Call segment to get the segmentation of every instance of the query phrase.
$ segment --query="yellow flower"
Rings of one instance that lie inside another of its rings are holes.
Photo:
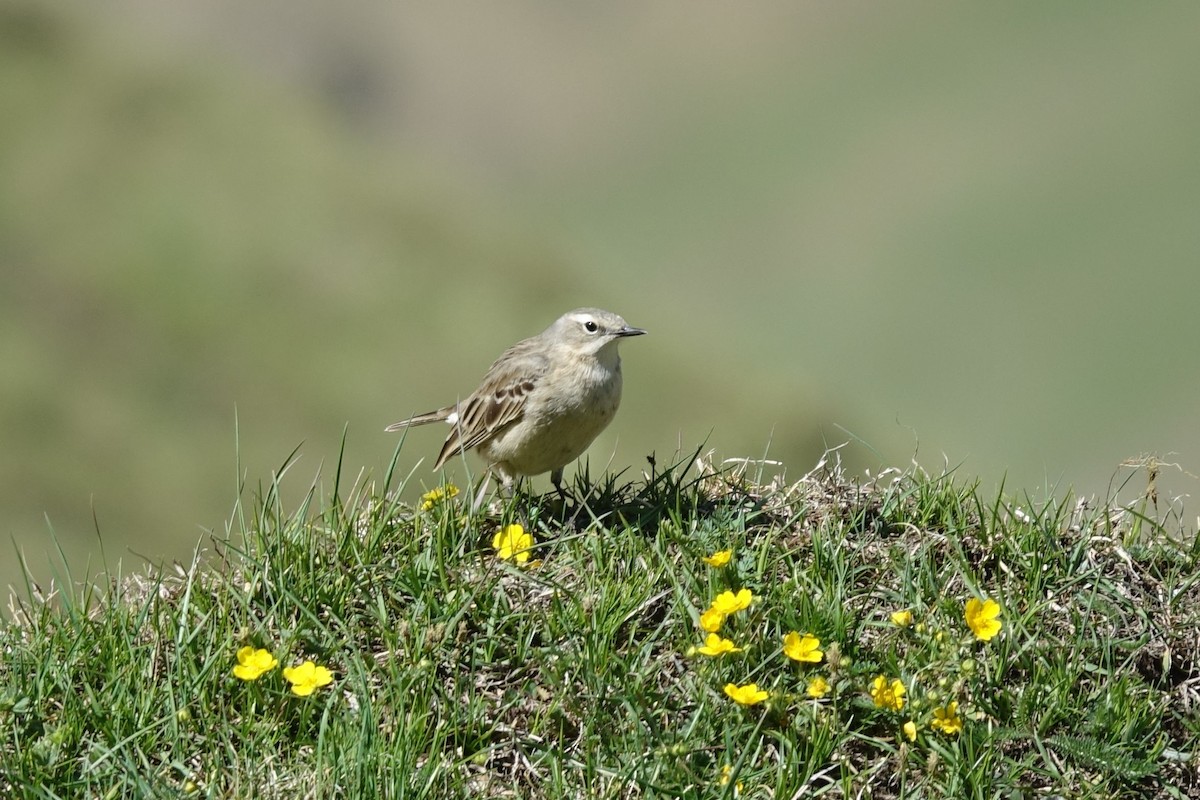
[[[725,639],[716,633],[710,633],[706,639],[705,645],[697,648],[697,652],[710,656],[720,656],[727,653],[732,653],[741,652],[742,648],[735,646],[731,640]]]
[[[453,484],[447,484],[441,487],[437,487],[421,496],[421,511],[429,511],[435,506],[443,501],[454,497],[459,494],[459,489]]]
[[[830,687],[826,679],[820,676],[815,676],[808,681],[806,689],[806,693],[810,698],[819,699],[828,693]]]
[[[530,558],[530,550],[534,543],[533,537],[518,524],[511,524],[495,534],[492,544],[500,560],[514,560],[520,565],[526,564]]]
[[[786,656],[798,662],[819,663],[823,657],[823,653],[820,649],[820,639],[806,632],[802,637],[799,633],[793,631],[785,635],[783,641],[783,650]]]
[[[914,742],[916,740],[917,732],[917,725],[911,720],[904,722],[903,728],[903,732],[910,742]]]
[[[283,669],[283,676],[291,685],[291,691],[298,696],[309,696],[318,688],[331,684],[333,678],[331,671],[323,666],[317,666],[310,659],[295,667],[287,667]]]
[[[753,597],[750,589],[742,589],[735,594],[731,591],[727,591],[720,594],[713,600],[711,609],[719,612],[723,615],[728,615],[748,608],[751,604]]]
[[[709,608],[701,614],[699,622],[701,629],[709,633],[715,633],[720,630],[726,617],[731,614],[749,607],[753,598],[749,589],[743,589],[735,594],[730,590],[717,595]]]
[[[722,767],[719,783],[720,786],[727,786],[732,778],[732,768],[728,763]],[[742,781],[738,781],[735,785],[734,797],[736,797],[740,795],[743,790],[744,786]]]
[[[900,680],[895,679],[889,684],[885,676],[879,675],[874,679],[870,693],[876,707],[894,711],[898,711],[903,708],[906,689]]]
[[[701,614],[699,622],[701,629],[709,633],[715,633],[719,631],[724,622],[725,614],[711,608]]]
[[[270,652],[264,649],[258,649],[248,646],[244,646],[238,650],[237,655],[238,664],[232,670],[234,676],[244,681],[254,681],[277,666],[278,662]]]
[[[724,685],[724,693],[739,704],[749,706],[755,705],[765,700],[769,697],[769,693],[759,689],[756,683],[752,683],[741,686],[731,683]]]
[[[1002,624],[999,618],[1002,610],[999,604],[991,599],[970,598],[965,605],[965,620],[978,640],[987,641],[993,638],[1002,628]]]
[[[724,567],[731,559],[732,553],[731,549],[716,551],[710,556],[703,557],[703,561],[714,568]]]
[[[892,623],[898,627],[906,628],[913,624],[913,614],[911,610],[905,609],[892,612],[890,619]]]
[[[943,708],[937,708],[933,710],[933,718],[930,723],[931,727],[947,735],[954,735],[962,731],[962,721],[957,712],[958,708],[958,701],[952,701]]]

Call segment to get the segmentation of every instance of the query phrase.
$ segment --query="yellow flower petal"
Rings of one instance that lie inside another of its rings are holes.
[[[492,540],[493,547],[497,552],[497,557],[503,560],[514,560],[520,565],[525,565],[531,557],[530,549],[534,546],[534,540],[531,534],[527,533],[520,524],[511,524],[496,533]]]
[[[906,609],[893,612],[890,616],[890,621],[898,627],[906,628],[913,624],[913,614],[911,610]]]
[[[947,735],[954,735],[962,731],[962,721],[957,712],[958,708],[958,701],[952,701],[943,708],[934,708],[933,717],[929,726]]]
[[[420,507],[422,511],[429,511],[435,506],[444,501],[459,495],[459,489],[453,484],[448,484],[436,488],[422,495]]]
[[[798,662],[819,663],[823,657],[823,653],[820,649],[820,639],[806,632],[803,636],[796,632],[790,632],[783,638],[783,652],[790,658]]]
[[[298,696],[307,696],[312,694],[316,689],[331,684],[333,676],[330,670],[323,666],[318,666],[310,660],[297,666],[284,668],[283,673],[284,678],[291,684],[291,691]]]
[[[815,676],[808,681],[806,688],[806,693],[810,698],[818,699],[825,696],[828,692],[830,687],[826,679],[820,676]]]
[[[238,664],[232,670],[234,676],[245,681],[254,681],[275,667],[278,663],[274,656],[268,651],[264,649],[256,649],[250,646],[244,646],[238,650],[237,655]]]
[[[711,609],[719,611],[726,616],[749,607],[753,599],[753,595],[749,589],[742,589],[736,593],[728,591],[719,594],[713,601]]]
[[[728,549],[715,552],[710,556],[703,557],[703,561],[714,568],[718,568],[723,567],[728,564],[731,559],[732,553],[732,549]]]
[[[724,622],[725,614],[711,608],[701,614],[699,621],[701,629],[709,633],[715,633],[719,631]]]
[[[904,706],[906,689],[900,680],[894,679],[889,683],[885,676],[879,675],[873,681],[870,694],[876,707],[899,712]]]
[[[906,737],[911,742],[915,741],[917,734],[917,725],[911,720],[904,722],[903,731]]]
[[[736,647],[731,640],[725,639],[716,633],[710,633],[706,639],[705,645],[696,648],[697,652],[710,656],[719,656],[729,653],[741,652],[742,648]]]
[[[1000,606],[996,601],[986,598],[982,600],[975,598],[971,598],[965,603],[964,615],[968,625],[978,640],[989,641],[1001,630],[1002,624],[999,618],[1002,610]]]
[[[739,704],[748,706],[760,703],[769,697],[769,693],[759,689],[756,683],[752,683],[741,686],[731,683],[724,685],[724,693]]]
[[[726,763],[722,768],[721,772],[721,776],[719,780],[719,785],[723,787],[728,785],[732,778],[732,766]],[[739,780],[735,785],[734,797],[739,797],[744,788],[743,782]]]

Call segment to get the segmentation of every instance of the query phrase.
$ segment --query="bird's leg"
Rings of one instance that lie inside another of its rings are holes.
[[[569,497],[563,487],[563,468],[559,468],[551,471],[551,481],[559,496],[563,500],[564,504]]]
[[[487,472],[472,506],[472,511],[478,510],[482,505],[486,496],[490,481],[494,475],[499,481],[499,493],[502,498],[507,500],[512,498],[519,483],[520,479],[498,465],[493,465]]]

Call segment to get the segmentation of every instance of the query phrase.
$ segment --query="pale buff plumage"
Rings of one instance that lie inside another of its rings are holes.
[[[630,327],[621,316],[595,308],[581,308],[566,313],[542,333],[514,344],[493,363],[477,389],[461,402],[415,416],[386,427],[388,432],[444,420],[453,426],[433,466],[436,471],[457,453],[474,449],[507,486],[520,477],[550,472],[554,486],[561,488],[563,467],[580,456],[613,418],[621,400],[622,381],[618,343],[622,338],[644,334],[642,329]]]

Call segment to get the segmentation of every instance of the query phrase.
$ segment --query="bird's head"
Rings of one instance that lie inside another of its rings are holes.
[[[568,347],[580,353],[594,355],[617,343],[622,338],[646,334],[645,330],[629,326],[622,317],[614,313],[595,308],[581,308],[565,313],[545,332],[554,342]]]

